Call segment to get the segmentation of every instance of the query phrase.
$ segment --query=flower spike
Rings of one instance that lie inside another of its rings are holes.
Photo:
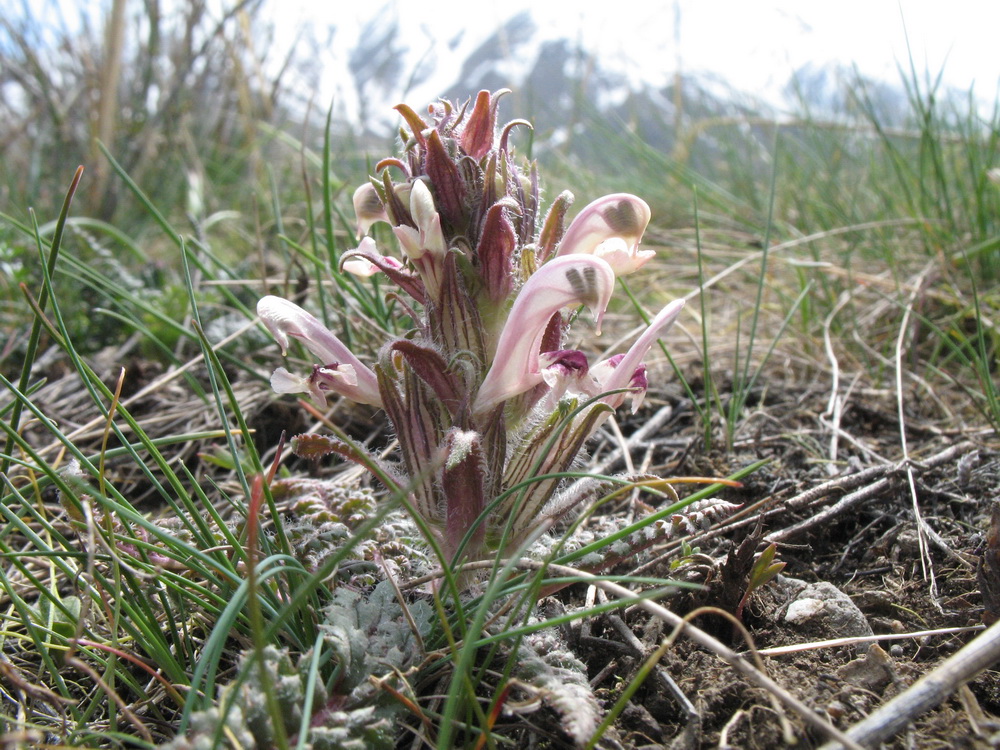
[[[393,494],[405,494],[447,564],[518,551],[542,519],[556,518],[574,505],[556,494],[587,440],[618,407],[630,401],[634,413],[649,387],[644,357],[680,314],[684,301],[669,303],[627,350],[592,365],[584,345],[575,350],[565,337],[580,307],[590,308],[598,335],[617,277],[637,270],[655,255],[639,246],[651,217],[648,204],[626,192],[607,195],[572,213],[573,195],[567,190],[551,200],[547,215],[541,213],[541,190],[536,166],[520,158],[510,132],[525,121],[500,121],[498,103],[505,91],[483,91],[458,107],[444,99],[420,112],[399,104],[401,147],[399,155],[378,161],[370,178],[353,193],[357,245],[341,254],[339,270],[362,277],[381,276],[394,287],[373,286],[372,294],[386,294],[385,311],[397,320],[384,328],[389,336],[366,366],[319,320],[289,300],[269,295],[258,301],[258,314],[285,353],[293,337],[313,354],[311,366],[294,373],[279,367],[271,376],[272,389],[281,394],[304,394],[322,405],[334,394],[381,409],[396,441],[395,460],[386,463],[363,448],[308,435],[300,456],[336,453],[368,467]],[[457,579],[463,589],[476,578],[471,572]],[[378,222],[388,223],[391,233],[372,231]]]

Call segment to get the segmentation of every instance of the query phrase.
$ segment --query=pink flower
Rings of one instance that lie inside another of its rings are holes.
[[[422,180],[416,180],[412,185],[410,193],[410,213],[417,227],[416,236],[417,252],[408,249],[406,254],[415,259],[428,252],[438,256],[443,255],[447,249],[441,227],[440,216],[436,208],[430,191]]]
[[[415,180],[412,184],[396,189],[396,197],[409,200],[408,208],[415,227],[403,224],[392,227],[401,248],[419,275],[424,287],[434,296],[439,287],[441,266],[447,247],[441,227],[440,217],[430,191],[423,180]],[[417,299],[423,300],[423,290],[417,291],[412,280],[405,282],[404,264],[396,259],[379,253],[374,238],[365,235],[372,224],[380,221],[391,222],[373,186],[367,183],[354,192],[354,204],[360,241],[358,247],[345,253],[341,266],[343,271],[362,277],[370,277],[381,271],[388,273]]]
[[[594,316],[598,332],[613,289],[615,278],[612,268],[606,261],[591,255],[569,255],[551,260],[531,275],[519,292],[500,335],[493,362],[480,387],[474,409],[480,413],[542,382],[543,376],[539,353],[542,338],[550,318],[564,306],[585,304]]]
[[[627,275],[637,270],[649,260],[655,256],[655,250],[639,250],[636,245],[629,245],[623,238],[614,237],[606,240],[597,245],[593,252],[595,256],[603,258],[611,265],[617,276]]]
[[[366,236],[361,241],[357,248],[345,252],[341,259],[340,270],[362,277],[370,277],[379,272],[385,273],[392,281],[418,301],[423,302],[425,298],[425,287],[423,281],[412,271],[406,268],[401,261],[393,257],[380,254],[374,239]]]
[[[403,268],[403,264],[398,260],[389,256],[384,256],[378,253],[376,243],[373,238],[366,236],[361,241],[358,247],[345,253],[345,257],[341,263],[341,270],[356,276],[368,278],[384,270],[365,256],[377,257],[382,264],[396,270]]]
[[[619,193],[605,196],[590,203],[572,221],[558,247],[557,256],[579,253],[596,255],[607,261],[617,275],[624,275],[635,271],[655,255],[654,251],[637,249],[651,216],[650,208],[643,200],[631,194]]]
[[[550,411],[555,409],[558,403],[566,393],[585,393],[591,396],[596,395],[593,378],[589,374],[589,364],[584,353],[577,350],[557,350],[539,353],[539,360],[542,366],[542,380],[548,388],[541,403],[542,409]]]
[[[278,394],[307,393],[320,405],[325,406],[327,393],[333,392],[345,395],[357,386],[357,377],[353,366],[348,364],[338,364],[328,367],[314,365],[312,374],[306,377],[294,374],[282,367],[277,368],[271,376],[270,383],[273,390]]]
[[[320,402],[325,402],[325,393],[332,391],[360,403],[382,406],[375,373],[366,366],[332,333],[316,318],[289,300],[268,294],[258,301],[257,313],[285,354],[291,337],[301,340],[305,347],[322,361],[309,377],[296,377],[283,368],[277,369],[272,377],[272,386],[279,393],[308,392]]]
[[[633,392],[623,392],[610,394],[601,400],[615,408],[622,404],[626,398],[631,398],[633,414],[637,411],[645,395],[647,384],[643,360],[650,348],[674,323],[686,303],[683,299],[678,299],[667,305],[652,321],[643,333],[624,354],[616,355],[595,365],[589,371],[598,384],[598,392],[604,392],[626,388],[634,388]]]

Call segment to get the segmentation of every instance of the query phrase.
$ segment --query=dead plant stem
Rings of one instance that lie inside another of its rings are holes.
[[[894,465],[873,467],[851,475],[824,483],[791,499],[784,506],[784,510],[807,505],[812,501],[840,489],[855,487],[860,488],[844,496],[833,505],[798,523],[768,534],[765,538],[765,542],[785,542],[807,531],[824,525],[864,500],[876,496],[889,487],[901,470],[911,473],[916,469],[923,470],[944,464],[973,449],[972,443],[964,441],[940,452],[916,464],[907,460]]]
[[[938,603],[938,591],[927,539],[926,524],[921,511],[912,466],[909,461],[909,455],[906,434],[906,416],[904,406],[903,381],[903,352],[914,301],[923,287],[923,281],[933,266],[928,265],[919,276],[919,280],[910,294],[899,329],[894,356],[896,393],[900,440],[914,519],[916,523],[918,544],[923,575],[928,582],[931,601]]]
[[[892,737],[909,725],[915,718],[940,704],[953,693],[983,670],[988,669],[1000,659],[1000,622],[994,624],[964,647],[933,670],[922,677],[910,687],[848,730],[846,734],[853,743],[860,743],[863,747],[873,748]],[[835,750],[843,745],[832,742],[823,746],[820,750]]]
[[[636,605],[689,637],[699,645],[711,651],[754,684],[770,693],[795,712],[806,722],[824,735],[837,740],[844,746],[856,750],[862,750],[860,746],[799,700],[737,653],[704,631],[686,622],[683,618],[655,602],[641,598],[634,592],[613,582],[603,580],[586,572],[571,567],[522,558],[516,566],[523,569],[541,570],[561,576],[580,578],[616,597],[625,600],[635,600]]]

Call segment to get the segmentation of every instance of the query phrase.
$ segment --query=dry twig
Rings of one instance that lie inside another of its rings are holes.
[[[678,615],[653,601],[641,598],[634,592],[613,582],[600,579],[584,571],[565,566],[527,559],[520,559],[517,567],[534,570],[542,569],[560,576],[580,578],[616,597],[627,600],[636,600],[636,605],[680,631],[701,646],[711,651],[755,685],[767,691],[799,715],[804,721],[827,737],[834,738],[846,747],[861,750],[860,746],[791,694],[737,653],[704,631],[692,625]]]
[[[858,486],[859,479],[867,480],[881,477],[868,484],[861,484],[858,489],[844,496],[833,505],[798,523],[768,534],[765,538],[766,543],[784,542],[814,528],[822,526],[866,499],[876,496],[889,487],[901,471],[915,471],[920,472],[952,461],[975,448],[971,442],[963,442],[946,449],[916,464],[910,461],[905,461],[893,466],[883,466],[873,467],[857,474],[827,482],[792,499],[785,506],[792,507],[805,504],[845,486]]]
[[[920,715],[937,706],[968,681],[1000,660],[1000,622],[993,625],[955,654],[950,657],[932,671],[926,674],[905,691],[891,700],[846,732],[850,740],[872,749],[901,731]],[[845,745],[832,742],[823,746],[820,750],[834,750]]]

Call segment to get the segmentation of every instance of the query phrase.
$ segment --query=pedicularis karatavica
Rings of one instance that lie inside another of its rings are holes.
[[[541,221],[537,168],[516,161],[509,135],[523,120],[497,127],[498,93],[483,92],[460,108],[445,101],[431,107],[425,119],[404,104],[396,108],[404,119],[402,156],[378,163],[375,176],[353,193],[359,245],[342,256],[342,270],[364,276],[381,273],[402,292],[400,306],[416,325],[409,333],[386,343],[373,362],[363,362],[311,314],[286,299],[268,295],[259,301],[257,311],[283,350],[296,338],[320,361],[309,372],[297,375],[279,367],[270,380],[278,393],[305,393],[320,404],[333,394],[385,411],[399,442],[399,461],[382,464],[378,474],[406,493],[449,560],[465,555],[474,558],[518,545],[542,522],[567,512],[576,499],[556,493],[562,478],[596,428],[627,399],[636,410],[648,387],[643,357],[681,312],[683,299],[667,304],[628,351],[591,364],[583,352],[562,347],[574,311],[586,306],[592,313],[598,332],[618,276],[634,272],[655,254],[638,246],[651,215],[647,203],[630,194],[610,194],[586,206],[565,226],[573,196],[567,191],[556,197]],[[392,227],[396,248],[380,247],[367,232],[380,221]],[[381,461],[372,455],[361,460],[371,468]],[[337,451],[360,459],[355,449]]]

